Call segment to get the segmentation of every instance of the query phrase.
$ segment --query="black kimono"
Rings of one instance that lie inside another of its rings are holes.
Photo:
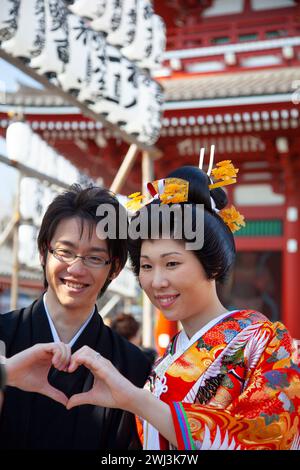
[[[136,430],[134,416],[130,413],[115,409],[104,408],[91,405],[82,405],[69,411],[62,405],[43,395],[25,392],[13,387],[7,387],[0,419],[0,449],[27,449],[94,450],[140,448]],[[95,312],[90,321],[72,347],[72,353],[86,344],[111,361],[120,372],[137,386],[142,387],[150,371],[150,364],[139,349],[105,326],[99,314]],[[9,357],[37,343],[47,343],[53,340],[42,297],[26,308],[0,315],[0,339],[6,343],[6,355]],[[82,365],[74,373],[70,374],[51,368],[49,375],[49,383],[69,396],[78,393],[87,391],[92,387],[93,375]]]

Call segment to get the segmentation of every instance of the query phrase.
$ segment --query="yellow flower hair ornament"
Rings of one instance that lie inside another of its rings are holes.
[[[134,212],[139,210],[146,204],[143,204],[143,200],[146,198],[140,192],[137,192],[130,194],[128,197],[129,200],[125,205],[127,209]]]
[[[244,216],[241,214],[239,212],[232,204],[230,208],[225,208],[218,212],[218,214],[223,220],[233,233],[237,231],[246,225],[244,220]]]
[[[149,192],[152,197],[150,200],[146,200],[146,196],[144,196],[139,192],[134,193],[128,196],[129,200],[125,205],[128,210],[133,211],[138,211],[147,204],[148,204],[156,198],[160,198],[161,204],[164,204],[186,202],[188,199],[188,193],[189,185],[188,181],[178,178],[165,178],[167,179],[156,180],[147,184],[147,188]]]
[[[148,183],[147,187],[150,194],[154,197],[159,197],[162,204],[176,203],[185,202],[188,200],[188,193],[189,185],[188,181],[178,178],[168,178],[161,180],[157,180],[151,183]]]
[[[236,183],[237,174],[239,170],[235,168],[230,160],[224,160],[216,164],[216,168],[212,169],[211,173],[214,179],[215,180],[219,180],[209,185],[210,190],[220,187]]]

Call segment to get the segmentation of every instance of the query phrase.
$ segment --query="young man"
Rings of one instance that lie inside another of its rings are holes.
[[[6,354],[8,358],[38,343],[62,342],[70,345],[72,354],[86,344],[108,359],[131,381],[139,387],[143,386],[149,372],[150,366],[141,351],[104,325],[95,305],[97,297],[103,293],[111,281],[125,265],[127,258],[127,240],[101,237],[96,229],[101,217],[96,215],[99,206],[108,204],[115,209],[117,226],[119,213],[123,208],[109,191],[95,187],[84,189],[74,185],[70,190],[56,197],[47,210],[43,219],[38,238],[38,246],[45,279],[46,292],[29,307],[0,316],[0,339],[6,343]],[[26,392],[7,386],[0,421],[0,449],[121,449],[134,448],[138,445],[133,416],[126,412],[95,406],[86,406],[68,412],[62,403],[58,403],[43,395]],[[68,397],[78,393],[88,391],[93,385],[93,376],[84,366],[72,374],[51,367],[48,377],[50,385]]]

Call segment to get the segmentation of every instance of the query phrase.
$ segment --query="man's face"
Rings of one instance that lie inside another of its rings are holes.
[[[85,313],[92,310],[98,295],[106,280],[110,272],[111,264],[98,267],[89,267],[84,264],[82,259],[77,258],[70,264],[58,260],[49,251],[46,262],[46,277],[48,284],[47,296],[52,303],[60,304],[63,308],[76,311],[81,311]],[[90,233],[88,222],[84,222],[82,234],[81,231],[81,219],[75,217],[62,220],[58,225],[50,245],[50,249],[56,249],[65,250],[81,256],[95,256],[103,258],[105,260],[109,260],[109,256],[107,242],[98,238],[96,234],[96,226],[93,227],[92,233]]]

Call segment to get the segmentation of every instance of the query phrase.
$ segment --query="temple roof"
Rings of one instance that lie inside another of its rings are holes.
[[[264,70],[257,70],[229,73],[218,73],[203,75],[189,76],[160,80],[164,88],[166,96],[166,102],[173,101],[184,101],[193,100],[237,97],[246,96],[270,95],[294,92],[293,83],[300,78],[300,67],[293,67],[275,68]]]

